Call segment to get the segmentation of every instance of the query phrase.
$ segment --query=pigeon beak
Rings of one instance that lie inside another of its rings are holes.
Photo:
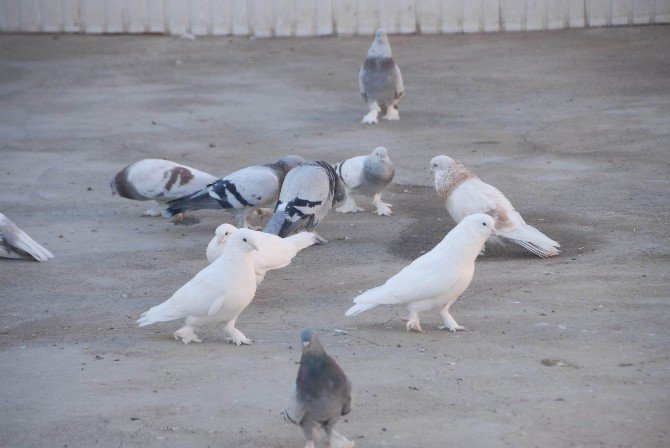
[[[303,347],[305,348],[309,347],[310,343],[310,341],[303,341]]]
[[[258,251],[258,248],[256,244],[250,241],[249,243],[248,241],[248,243],[253,250]]]
[[[494,226],[491,230],[492,230],[492,235],[497,236],[498,234],[497,230],[496,230]]]
[[[434,174],[435,170],[434,168],[431,168],[430,171],[431,174]]]

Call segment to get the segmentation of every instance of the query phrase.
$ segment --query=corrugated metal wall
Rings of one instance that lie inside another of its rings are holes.
[[[370,34],[379,26],[391,33],[440,33],[514,31],[657,23],[670,23],[670,0],[0,0],[0,31],[11,32],[155,33],[206,35],[303,36]]]

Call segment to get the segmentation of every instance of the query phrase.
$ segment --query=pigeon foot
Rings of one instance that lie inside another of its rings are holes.
[[[239,346],[243,344],[246,345],[252,345],[252,340],[248,339],[243,333],[235,328],[226,330],[229,332],[229,337],[225,338],[227,342],[233,343]]]
[[[377,124],[378,122],[378,116],[379,112],[376,110],[372,110],[365,115],[361,121],[362,124]]]
[[[389,121],[398,121],[400,118],[398,109],[395,107],[390,107],[392,108],[388,108],[387,112],[383,119]]]
[[[195,329],[190,326],[185,326],[178,330],[173,333],[175,340],[179,340],[181,337],[183,344],[187,345],[191,342],[199,343],[203,341],[198,338],[194,331]]]
[[[406,327],[408,332],[410,331],[414,331],[419,333],[423,333],[425,332],[420,325],[418,313],[414,312],[413,311],[410,315],[409,319],[407,320]]]

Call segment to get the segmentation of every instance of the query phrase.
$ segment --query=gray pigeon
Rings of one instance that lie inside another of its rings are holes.
[[[346,189],[346,199],[345,204],[335,210],[342,213],[363,211],[363,209],[356,206],[354,199],[351,195],[355,193],[373,196],[372,201],[376,208],[378,215],[388,216],[392,213],[391,204],[381,202],[381,193],[392,182],[395,172],[395,168],[385,147],[377,147],[372,153],[366,156],[353,157],[337,164],[335,168]]]
[[[54,258],[53,254],[35,241],[17,226],[8,218],[4,214],[0,213],[0,257],[7,258],[33,258],[38,261],[47,261]]]
[[[364,100],[368,104],[370,112],[364,116],[361,123],[366,124],[378,123],[378,116],[381,111],[385,114],[383,118],[387,120],[399,120],[398,102],[404,97],[404,87],[401,73],[399,68],[393,59],[388,37],[383,29],[379,29],[375,34],[375,38],[367,53],[367,57],[359,73],[359,82],[360,92]]]
[[[163,217],[170,217],[190,210],[205,209],[236,209],[235,216],[238,220],[238,227],[249,227],[247,220],[248,216],[256,209],[270,205],[276,201],[286,174],[293,168],[304,162],[302,157],[294,155],[288,155],[271,164],[247,167],[215,181],[205,188],[197,192],[170,202],[168,208],[163,211]]]
[[[340,417],[350,412],[351,406],[351,383],[336,362],[323,349],[319,339],[312,329],[308,328],[302,330],[301,337],[303,348],[296,384],[295,393],[289,405],[284,412],[285,417],[292,422],[301,426],[307,441],[306,448],[314,448],[314,440],[318,438],[318,430],[322,427],[328,438],[330,448],[353,448],[355,443],[350,441],[333,429]]]
[[[128,199],[143,201],[154,200],[155,204],[143,213],[144,216],[160,216],[161,212],[169,201],[195,193],[218,179],[215,176],[188,166],[179,164],[168,160],[154,159],[143,159],[129,165],[115,175],[110,184],[112,193]]]
[[[344,200],[346,193],[343,185],[332,166],[322,161],[314,161],[299,165],[287,174],[273,215],[262,231],[285,237],[301,229],[311,231],[323,220],[334,205]],[[318,242],[324,243],[328,241],[315,234]]]

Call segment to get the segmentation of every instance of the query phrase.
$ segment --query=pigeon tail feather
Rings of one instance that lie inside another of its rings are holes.
[[[171,217],[181,213],[193,210],[206,209],[213,209],[226,208],[215,199],[209,195],[207,189],[196,193],[192,195],[183,197],[169,202],[167,208],[162,213],[162,217]]]
[[[559,243],[551,239],[534,227],[526,223],[517,212],[518,219],[511,218],[516,221],[514,228],[508,231],[504,230],[499,231],[499,235],[509,239],[520,245],[531,252],[543,258],[557,255],[561,252],[558,249]]]
[[[298,252],[316,243],[316,238],[314,234],[310,232],[301,232],[294,235],[287,237],[286,239],[291,241],[295,246]]]
[[[354,316],[371,309],[377,306],[377,304],[371,303],[360,303],[362,304],[357,304],[351,307],[346,311],[345,315],[348,316]]]
[[[280,232],[284,224],[285,218],[285,212],[282,208],[282,210],[277,210],[272,216],[262,231],[270,234],[279,235]]]
[[[182,311],[175,309],[168,301],[153,307],[141,315],[140,319],[136,321],[139,327],[144,327],[159,322],[164,322],[186,317],[188,316]]]

